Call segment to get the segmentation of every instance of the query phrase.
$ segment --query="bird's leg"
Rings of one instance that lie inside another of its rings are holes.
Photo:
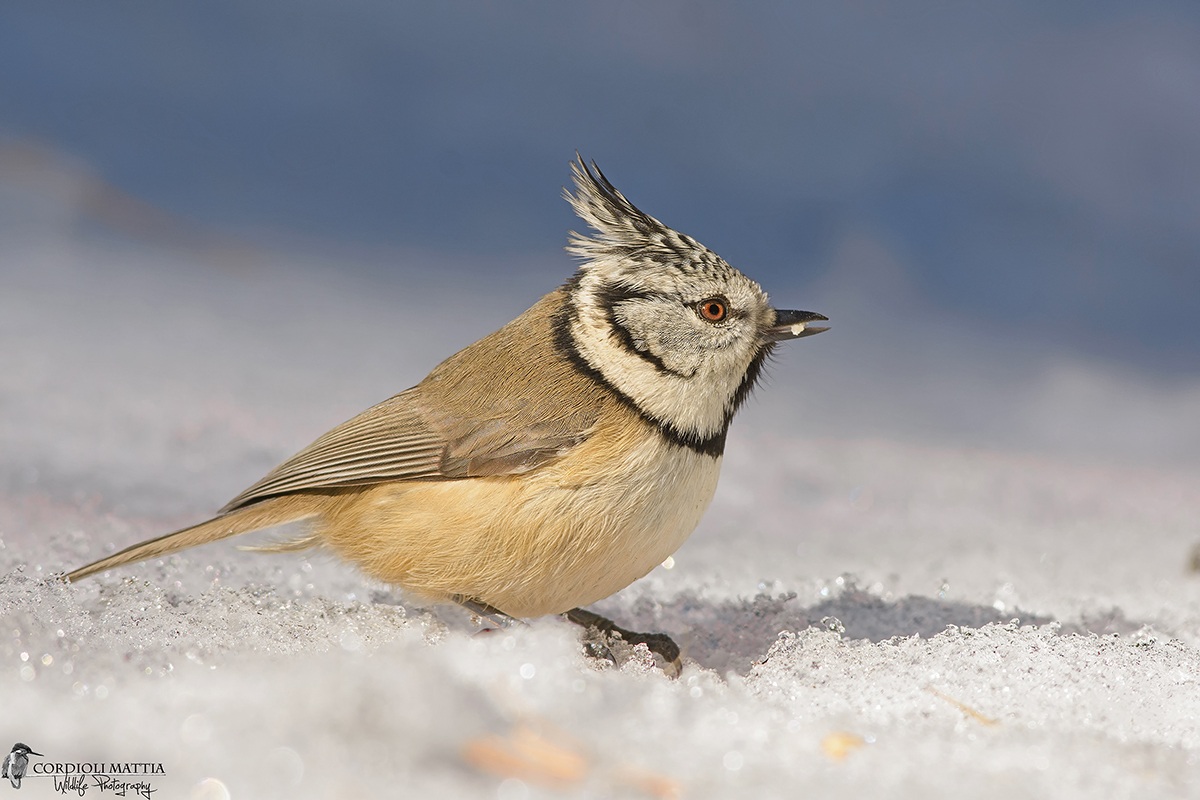
[[[641,633],[628,630],[617,625],[612,621],[594,612],[581,608],[575,608],[563,614],[569,621],[590,631],[594,631],[603,638],[611,640],[614,636],[631,645],[645,644],[650,651],[664,660],[676,677],[681,669],[680,648],[668,635],[660,633]],[[591,655],[615,661],[611,653],[591,652]],[[589,650],[596,650],[593,643]]]
[[[455,603],[495,628],[507,628],[524,623],[481,601],[461,595],[455,595],[450,599]]]

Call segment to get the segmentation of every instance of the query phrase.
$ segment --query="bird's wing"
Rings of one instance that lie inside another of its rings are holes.
[[[429,411],[420,401],[419,387],[401,393],[331,430],[247,489],[222,509],[222,514],[267,498],[291,493],[405,480],[465,478],[528,472],[586,439],[596,415],[592,414],[564,413],[530,421],[528,414],[499,407],[489,414],[471,414],[460,417]]]

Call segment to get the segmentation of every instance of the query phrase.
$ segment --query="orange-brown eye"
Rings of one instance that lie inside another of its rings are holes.
[[[723,321],[726,317],[728,313],[726,303],[723,298],[710,298],[700,302],[697,308],[699,315],[707,321],[715,323]]]

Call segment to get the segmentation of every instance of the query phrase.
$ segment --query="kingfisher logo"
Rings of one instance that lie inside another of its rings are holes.
[[[121,797],[134,796],[149,800],[156,790],[150,778],[165,776],[165,769],[160,762],[66,762],[31,760],[31,757],[46,758],[26,744],[19,742],[14,744],[10,752],[3,761],[2,777],[8,779],[13,788],[20,789],[23,781],[36,778],[51,778],[55,793],[64,795],[70,793],[83,797],[91,789],[97,789],[101,793],[111,793]]]
[[[19,789],[28,768],[30,756],[42,756],[42,754],[33,751],[28,745],[19,742],[14,744],[9,754],[5,757],[0,774],[3,778],[8,778],[12,786]]]

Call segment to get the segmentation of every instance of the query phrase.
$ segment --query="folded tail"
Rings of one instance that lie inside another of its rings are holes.
[[[319,495],[292,494],[264,500],[249,506],[237,509],[199,524],[132,546],[67,574],[66,579],[71,582],[119,566],[161,556],[191,547],[215,541],[236,535],[314,517],[321,513],[325,498]],[[316,544],[316,536],[304,538],[311,544]]]

